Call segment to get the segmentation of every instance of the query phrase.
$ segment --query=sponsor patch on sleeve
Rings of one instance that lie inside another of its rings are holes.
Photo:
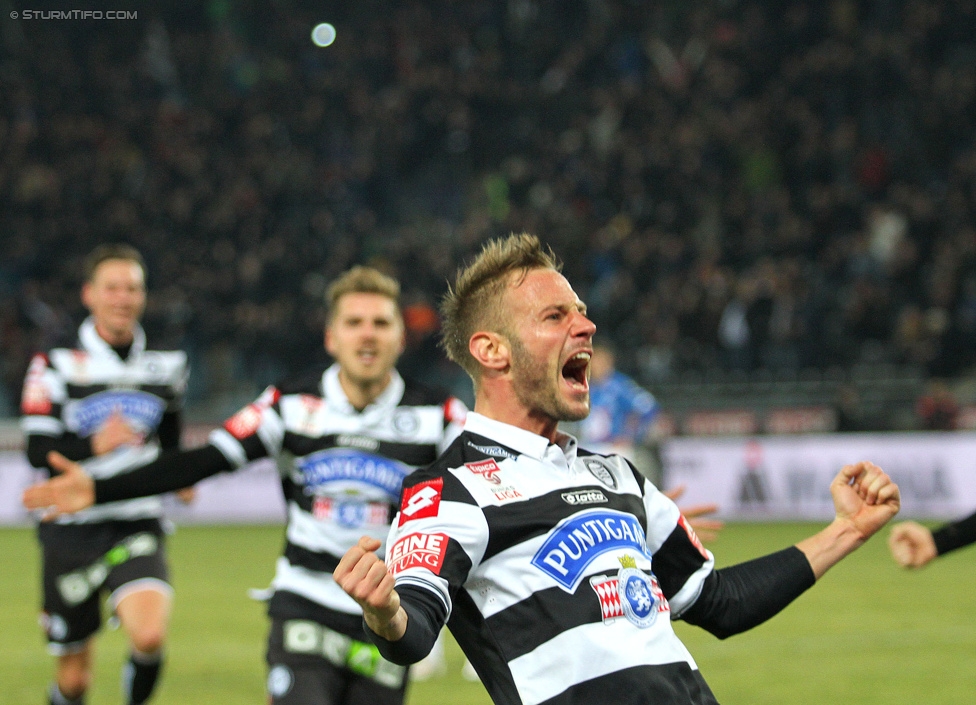
[[[406,522],[416,519],[437,516],[439,508],[443,486],[443,478],[437,478],[406,489],[402,499],[398,526],[403,526]]]
[[[444,419],[446,424],[454,423],[459,424],[463,424],[465,420],[467,412],[466,406],[458,398],[450,397],[444,405]]]
[[[438,576],[443,565],[449,538],[445,533],[412,533],[404,536],[394,543],[388,553],[386,562],[391,575],[395,576],[399,573],[412,568],[423,568]]]
[[[272,405],[278,401],[281,393],[273,386],[267,388],[258,399],[243,408],[225,421],[224,428],[236,438],[242,440],[255,433],[261,424],[264,412]]]
[[[49,362],[44,354],[38,354],[32,359],[26,376],[22,394],[21,407],[22,413],[26,415],[41,415],[50,414],[52,410],[52,402],[43,378]]]
[[[678,524],[684,529],[689,539],[703,557],[707,559],[709,557],[704,547],[699,538],[683,514],[679,516]]]

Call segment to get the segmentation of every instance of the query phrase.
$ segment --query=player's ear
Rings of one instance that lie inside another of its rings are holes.
[[[331,330],[331,326],[327,323],[323,332],[323,336],[324,348],[329,354],[334,356]]]
[[[496,371],[504,371],[510,366],[511,354],[511,348],[507,339],[498,333],[487,331],[480,331],[473,334],[469,341],[469,351],[476,361],[484,368]]]
[[[82,302],[86,308],[90,311],[92,307],[92,287],[90,282],[86,281],[83,285],[81,291],[81,298]]]

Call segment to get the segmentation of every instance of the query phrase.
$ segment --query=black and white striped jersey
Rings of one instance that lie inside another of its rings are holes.
[[[346,615],[362,615],[359,606],[335,584],[331,574],[343,555],[365,534],[385,542],[405,477],[417,467],[431,463],[459,433],[466,410],[460,400],[405,381],[394,369],[391,382],[375,401],[360,412],[353,407],[340,385],[338,364],[294,383],[269,388],[253,403],[241,410],[210,435],[210,441],[236,468],[264,456],[277,459],[287,511],[286,547],[277,563],[270,609],[272,616],[284,618],[311,618],[306,605],[291,599],[291,594]],[[325,613],[317,618],[342,631],[355,631],[355,638],[362,638],[360,619],[335,621]]]
[[[694,604],[714,563],[672,501],[650,484],[622,457],[598,455],[579,449],[574,438],[561,433],[558,444],[524,430],[469,412],[463,433],[433,465],[410,476],[405,484],[400,509],[390,532],[386,562],[403,597],[419,587],[441,600],[449,615],[448,626],[483,680],[495,703],[526,705],[541,703],[715,703],[690,654],[674,633],[670,620]]]
[[[89,317],[79,328],[77,347],[56,348],[34,357],[26,375],[21,404],[21,427],[30,446],[32,440],[50,440],[47,446],[79,461],[90,475],[96,478],[110,477],[144,465],[158,456],[160,450],[159,433],[165,419],[180,416],[187,379],[187,359],[184,352],[147,350],[144,330],[137,325],[128,356],[123,360],[113,348],[97,334],[93,320]],[[61,524],[85,524],[109,520],[130,520],[158,517],[162,514],[161,499],[157,496],[113,502],[56,519]],[[120,413],[129,426],[144,436],[144,445],[124,446],[97,457],[91,455],[90,438],[113,413]],[[179,425],[177,421],[169,425],[175,428],[173,444],[178,444]]]

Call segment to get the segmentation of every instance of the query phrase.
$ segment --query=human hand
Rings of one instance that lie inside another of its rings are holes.
[[[906,521],[893,526],[888,539],[888,545],[893,559],[901,566],[905,568],[919,568],[927,564],[938,555],[932,532],[927,528],[913,521]]]
[[[112,413],[92,436],[91,441],[92,451],[96,456],[105,454],[123,445],[141,445],[144,441],[144,436],[134,430],[125,419],[120,410],[115,409]]]
[[[711,542],[717,539],[719,533],[724,526],[724,522],[716,519],[709,519],[701,518],[714,514],[718,509],[718,505],[714,503],[686,506],[679,506],[679,510],[702,542]],[[682,484],[663,493],[674,502],[685,492],[686,486]]]
[[[22,496],[23,506],[29,510],[43,510],[41,520],[48,521],[62,514],[76,512],[91,506],[95,501],[94,481],[83,469],[81,465],[68,459],[59,453],[51,451],[47,458],[50,466],[61,474],[46,481],[27,487]]]
[[[333,573],[334,581],[362,607],[366,624],[377,634],[389,641],[396,641],[402,637],[406,629],[406,613],[401,609],[399,596],[394,587],[395,580],[375,552],[381,546],[381,542],[370,537],[362,536],[358,543],[346,552]]]
[[[197,492],[196,487],[188,487],[175,491],[174,493],[177,498],[182,504],[187,505],[191,504],[195,500]]]
[[[837,520],[847,521],[859,534],[862,540],[866,540],[893,518],[900,508],[900,492],[898,487],[885,472],[871,462],[863,461],[858,463],[844,466],[835,477],[830,486],[830,490],[833,498]]]

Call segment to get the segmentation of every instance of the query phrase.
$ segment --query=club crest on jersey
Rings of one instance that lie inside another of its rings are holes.
[[[591,474],[599,481],[611,489],[617,489],[617,482],[615,476],[602,459],[589,457],[583,459],[584,465]]]
[[[389,497],[391,502],[396,502],[399,497],[403,480],[413,469],[395,460],[352,449],[335,448],[313,453],[297,461],[297,469],[306,494],[312,495],[325,494],[324,490],[330,483],[361,483],[381,490]]]
[[[438,514],[443,486],[443,478],[437,478],[406,489],[402,499],[398,526],[403,526],[406,522],[416,519],[434,517]]]
[[[468,440],[467,445],[486,455],[504,459],[515,459],[516,455],[510,451],[496,445],[489,446],[477,445]]]
[[[480,476],[487,481],[496,485],[501,484],[501,479],[498,475],[500,468],[493,458],[487,460],[465,463],[465,466],[473,473]]]
[[[148,433],[154,431],[159,425],[165,409],[165,402],[160,398],[152,394],[136,390],[109,390],[94,394],[69,404],[65,410],[65,417],[68,427],[74,429],[79,436],[87,437],[96,432],[108,419],[113,413],[119,413],[136,432]]]
[[[439,576],[447,549],[449,538],[445,533],[411,533],[397,540],[387,554],[386,563],[391,574],[395,576],[399,573],[412,568],[424,568]]]
[[[420,422],[417,413],[414,409],[400,407],[394,412],[392,421],[394,429],[402,436],[411,436],[416,434],[420,426]]]
[[[655,577],[637,569],[635,559],[628,555],[619,558],[622,568],[615,578],[601,575],[591,577],[589,583],[599,598],[602,619],[605,624],[613,623],[616,619],[623,617],[639,628],[648,628],[655,622],[659,613],[669,611],[670,607]]]
[[[531,563],[568,592],[574,592],[579,583],[586,568],[591,562],[604,553],[620,549],[630,549],[650,558],[643,527],[634,515],[610,509],[593,509],[575,514],[559,523],[533,557]]]

